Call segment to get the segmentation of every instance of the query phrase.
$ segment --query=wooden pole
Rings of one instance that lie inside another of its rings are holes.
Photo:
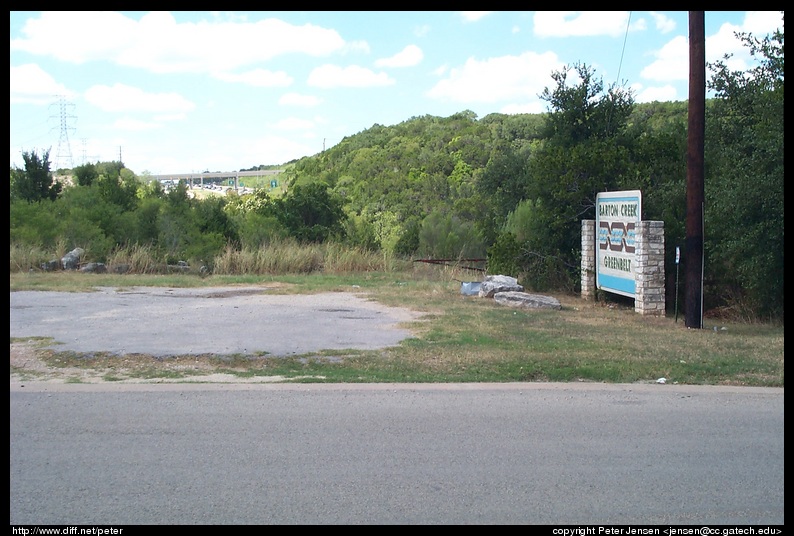
[[[690,328],[702,329],[703,248],[704,175],[705,94],[705,44],[704,11],[689,11],[689,89],[688,114],[686,213],[685,266],[685,325]]]

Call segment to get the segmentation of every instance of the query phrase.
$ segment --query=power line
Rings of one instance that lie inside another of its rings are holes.
[[[616,80],[616,85],[619,85],[620,73],[622,67],[622,63],[624,58],[626,46],[630,25],[631,16],[632,12],[630,10],[629,12],[623,46],[620,59]]]
[[[627,40],[630,26],[631,15],[632,11],[629,11],[623,45],[620,58],[615,85],[614,86],[616,89],[620,87],[620,72],[622,68],[623,58],[624,58]],[[608,134],[610,126],[612,112],[612,108],[611,107],[607,117],[606,128]]]

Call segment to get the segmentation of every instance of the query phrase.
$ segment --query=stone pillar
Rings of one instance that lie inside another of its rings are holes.
[[[665,269],[664,246],[664,221],[640,221],[638,225],[636,237],[635,268],[635,311],[643,315],[665,316]]]
[[[581,297],[586,300],[590,300],[595,299],[596,283],[596,276],[595,233],[595,220],[582,220],[581,241]]]

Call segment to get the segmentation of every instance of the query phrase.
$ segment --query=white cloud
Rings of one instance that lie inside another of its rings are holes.
[[[198,73],[229,71],[266,61],[278,56],[290,53],[321,57],[340,51],[347,45],[336,31],[309,24],[297,26],[272,18],[254,22],[205,21],[178,23],[169,12],[149,12],[137,21],[117,12],[66,11],[57,13],[44,12],[37,18],[28,19],[22,30],[23,38],[11,40],[11,51],[17,50],[55,58],[77,64],[95,60],[102,60],[159,73],[189,72]]]
[[[492,11],[461,11],[460,14],[464,21],[465,22],[475,22],[492,13]]]
[[[519,56],[504,56],[480,61],[469,57],[463,67],[451,69],[447,77],[439,82],[427,93],[427,97],[449,100],[461,103],[491,103],[507,100],[535,99],[539,93],[553,82],[550,74],[564,67],[555,54],[551,52],[541,54],[527,52]]]
[[[413,31],[414,35],[418,37],[422,37],[426,35],[430,32],[430,26],[425,24],[420,26],[415,27]]]
[[[432,71],[432,74],[439,77],[443,76],[444,74],[450,70],[449,66],[447,64],[443,64],[438,67]]]
[[[284,105],[306,107],[313,107],[322,103],[322,99],[315,96],[307,95],[303,95],[293,92],[282,95],[278,102],[280,105]]]
[[[183,113],[176,113],[174,114],[159,114],[154,116],[153,119],[158,122],[170,122],[179,121],[183,120],[187,118],[187,114]]]
[[[256,87],[286,87],[292,84],[293,78],[283,71],[279,71],[275,72],[264,69],[255,69],[253,70],[237,74],[226,72],[219,72],[213,73],[213,77],[226,82],[242,83],[248,85]]]
[[[327,64],[314,69],[309,75],[307,82],[309,86],[325,88],[348,87],[380,87],[394,84],[395,80],[391,78],[385,73],[376,73],[368,69],[358,66],[349,66],[344,68],[334,65]]]
[[[665,15],[657,12],[649,12],[654,21],[656,29],[660,31],[663,34],[669,33],[675,29],[676,25],[675,21],[671,19]]]
[[[123,131],[141,131],[157,129],[162,127],[161,123],[143,121],[131,118],[125,118],[127,117],[116,120],[113,124],[113,129]]]
[[[26,103],[44,105],[52,103],[59,95],[68,98],[74,97],[74,93],[61,84],[57,83],[48,73],[35,64],[27,64],[23,65],[10,67],[10,103]]]
[[[742,25],[738,26],[726,23],[721,26],[717,33],[706,38],[706,61],[711,62],[723,59],[724,55],[729,54],[733,56],[725,63],[732,70],[745,70],[751,67],[756,61],[750,54],[748,49],[744,44],[735,34],[749,32],[756,38],[761,38],[772,33],[777,29],[783,27],[782,15],[778,12],[761,12],[749,11],[746,15]]]
[[[99,12],[77,11],[48,12],[44,11],[36,18],[29,18],[20,32],[26,37],[10,40],[10,48],[12,52],[17,50],[43,56],[51,56],[57,59],[77,64],[93,60],[110,59],[121,50],[132,45],[131,41],[136,33],[136,22],[119,13],[108,11]]]
[[[97,85],[88,89],[85,94],[85,100],[104,111],[111,112],[133,111],[146,112],[165,112],[170,113],[191,111],[196,107],[193,103],[176,93],[147,93],[138,88],[120,84],[114,84],[113,86]]]
[[[772,32],[778,26],[782,26],[782,18],[779,12],[748,12],[741,27],[730,23],[723,23],[716,33],[706,37],[705,51],[707,63],[722,61],[725,54],[733,56],[725,63],[729,69],[742,71],[748,69],[753,61],[748,50],[736,36],[736,32],[745,32],[752,28],[756,37],[760,37]],[[667,82],[689,80],[689,44],[686,36],[676,36],[655,53],[656,60],[641,70],[640,77],[654,81]],[[669,87],[664,87],[665,94],[670,91]],[[661,96],[651,100],[664,100]]]
[[[615,37],[625,34],[629,16],[629,11],[585,11],[581,12],[571,11],[539,11],[534,14],[534,34],[540,37],[560,37],[608,35]]]
[[[657,59],[640,71],[640,76],[643,78],[656,81],[665,81],[688,80],[689,74],[689,47],[687,38],[683,36],[677,36],[670,41],[654,54]]]
[[[345,44],[340,51],[342,54],[353,53],[362,53],[367,54],[370,52],[370,48],[369,44],[365,41],[353,41]]]
[[[676,89],[670,85],[664,85],[666,86],[654,87],[649,87],[637,92],[635,99],[636,102],[643,103],[658,101],[664,102],[665,101],[686,100],[687,96],[682,98],[678,98]]]
[[[783,30],[783,16],[780,11],[748,11],[745,16],[742,26],[743,31],[752,33],[756,37],[761,37],[767,34],[771,34],[778,29]]]
[[[414,66],[421,62],[423,58],[423,52],[417,45],[408,45],[401,51],[393,56],[376,60],[375,65],[379,67],[407,67]]]

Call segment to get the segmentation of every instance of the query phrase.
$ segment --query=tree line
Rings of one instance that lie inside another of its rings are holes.
[[[49,153],[24,152],[25,169],[11,168],[11,242],[53,250],[59,244],[84,248],[99,262],[117,248],[138,244],[151,245],[167,259],[200,259],[211,267],[212,259],[227,247],[255,249],[276,239],[316,242],[334,241],[395,256],[443,258],[488,258],[488,272],[514,275],[530,290],[576,292],[580,283],[581,220],[594,218],[596,194],[607,191],[640,190],[643,196],[642,219],[665,222],[666,274],[675,275],[675,247],[684,244],[686,200],[687,101],[636,104],[632,91],[618,84],[607,87],[590,66],[578,62],[552,74],[554,85],[540,94],[550,111],[540,114],[490,114],[480,119],[468,109],[448,117],[418,116],[389,127],[377,124],[320,153],[285,164],[286,194],[274,199],[262,188],[252,194],[192,199],[184,183],[169,191],[124,167],[122,162],[98,162],[73,169],[74,184],[66,188],[49,173]],[[707,101],[705,142],[704,307],[738,308],[748,317],[783,320],[783,30],[761,38],[739,34],[758,62],[749,71],[730,71],[726,58],[708,65],[711,75],[707,85],[716,95]]]

